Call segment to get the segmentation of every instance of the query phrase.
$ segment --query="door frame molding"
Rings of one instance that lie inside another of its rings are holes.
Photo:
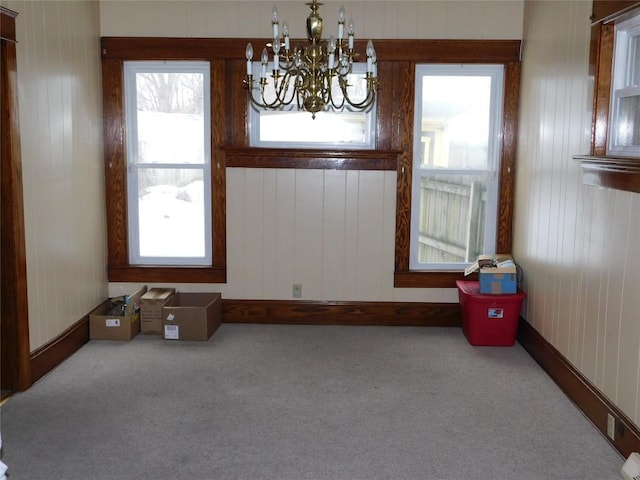
[[[1,153],[0,184],[2,208],[0,227],[1,246],[0,261],[1,292],[0,297],[1,320],[0,325],[0,343],[1,367],[0,380],[3,389],[14,391],[24,391],[32,385],[30,358],[26,257],[22,173],[19,125],[16,42],[16,32],[15,21],[17,13],[0,6],[0,60],[1,64],[0,93],[0,121],[3,126],[1,137]]]

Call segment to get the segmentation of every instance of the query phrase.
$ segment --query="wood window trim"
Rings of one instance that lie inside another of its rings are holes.
[[[2,308],[2,320],[0,324],[0,377],[2,389],[10,391],[22,391],[28,389],[32,383],[30,356],[27,262],[25,236],[23,191],[18,94],[18,76],[16,42],[16,18],[18,13],[0,6],[0,121],[2,125],[0,145],[0,189],[2,198],[0,246],[0,274],[2,286],[0,297]]]
[[[612,83],[612,72],[615,31],[615,21],[623,18],[640,8],[640,1],[616,1],[594,0],[593,7],[589,67],[590,73],[594,78],[593,110],[590,155],[576,155],[572,158],[580,163],[584,184],[640,193],[640,157],[623,157],[609,156],[606,151],[608,138],[610,102]]]
[[[123,46],[119,41],[107,42],[102,42],[102,62],[105,178],[108,240],[108,281],[114,282],[226,283],[226,179],[223,153],[220,147],[225,141],[225,115],[212,115],[211,130],[211,171],[212,193],[211,205],[212,219],[212,265],[208,267],[176,266],[138,266],[129,264],[126,195],[126,130],[124,110],[124,60],[139,60],[176,59],[176,52],[185,60],[200,59],[211,60],[211,112],[226,112],[227,108],[224,92],[225,79],[224,62],[212,57],[194,57],[187,52],[166,51],[161,48],[154,51],[121,48],[114,51],[110,49],[114,43]]]
[[[498,252],[511,252],[513,223],[518,120],[520,73],[521,67],[518,53],[517,58],[506,61],[495,59],[492,63],[501,63],[505,65],[500,169],[499,174],[499,189],[496,247]],[[464,278],[464,272],[431,272],[410,270],[409,265],[411,209],[412,159],[413,131],[411,124],[405,131],[406,138],[402,142],[404,154],[398,170],[398,180],[394,287],[403,288],[456,288],[456,280],[476,278],[476,274]],[[408,118],[413,118],[413,96],[408,96],[403,107],[407,112]],[[410,82],[413,86],[413,77]]]
[[[409,270],[409,231],[412,157],[414,69],[416,63],[496,63],[505,65],[505,106],[502,143],[503,155],[500,177],[498,245],[502,251],[510,251],[513,211],[513,194],[515,179],[515,149],[521,40],[374,40],[378,56],[380,84],[378,92],[376,146],[375,150],[315,150],[250,148],[248,138],[246,92],[242,83],[245,70],[244,51],[247,41],[257,45],[265,44],[270,39],[158,38],[132,37],[103,37],[101,41],[103,74],[105,161],[108,228],[108,281],[218,283],[226,281],[225,199],[225,167],[264,168],[311,168],[397,171],[397,199],[394,285],[398,287],[455,287],[455,279],[462,277],[456,272],[417,272]],[[224,118],[212,118],[212,143],[213,211],[220,213],[214,219],[214,264],[211,268],[195,267],[141,267],[128,265],[127,226],[125,196],[126,191],[124,102],[122,82],[122,64],[128,60],[203,60],[212,62],[212,112],[225,112]],[[356,41],[356,50],[365,51],[365,41]]]

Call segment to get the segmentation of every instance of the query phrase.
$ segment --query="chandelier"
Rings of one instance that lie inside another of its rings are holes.
[[[349,75],[353,73],[353,64],[358,55],[354,50],[354,27],[352,19],[349,23],[345,40],[345,12],[344,7],[339,8],[337,39],[331,36],[328,41],[322,40],[323,20],[317,11],[321,4],[314,0],[308,4],[311,11],[306,21],[308,43],[291,49],[289,33],[287,23],[283,22],[281,40],[277,7],[273,6],[272,17],[273,42],[272,40],[273,59],[270,63],[267,48],[262,50],[260,77],[255,87],[252,71],[253,46],[249,42],[246,48],[247,70],[244,82],[251,102],[258,107],[266,109],[280,109],[292,104],[295,98],[298,109],[310,112],[314,119],[317,112],[327,109],[369,110],[375,102],[377,83],[377,68],[376,53],[371,40],[367,43],[366,52],[367,62],[365,78],[366,91],[361,93],[356,100],[350,90]],[[267,92],[267,74],[269,66],[273,67],[269,75],[273,84],[273,91]]]

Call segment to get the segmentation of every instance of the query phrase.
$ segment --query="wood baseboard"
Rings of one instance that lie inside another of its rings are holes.
[[[312,325],[368,325],[391,326],[438,326],[461,327],[461,312],[459,304],[445,303],[381,302],[345,302],[258,300],[235,300],[223,299],[222,306],[223,323],[301,324]]]
[[[394,302],[333,302],[223,299],[222,312],[224,323],[300,324],[315,325],[367,325],[390,326],[432,326],[461,327],[460,304]],[[518,331],[518,341],[593,424],[625,458],[635,451],[640,451],[640,429],[585,377],[554,347],[527,322],[521,318]],[[81,319],[51,341],[31,353],[32,384],[37,381],[69,357],[89,341],[89,314]],[[615,418],[615,437],[612,441],[607,436],[607,414]]]
[[[82,318],[52,340],[34,351],[30,354],[31,374],[31,385],[56,367],[78,350],[89,340],[89,316],[88,314]]]
[[[636,425],[581,373],[551,344],[525,320],[520,318],[517,340],[522,346],[553,380],[623,457],[627,458],[631,453],[640,451],[640,431]],[[615,418],[615,433],[613,441],[607,435],[607,429],[608,413]]]
[[[223,299],[223,323],[301,324],[318,325],[353,325],[442,326],[460,327],[461,323],[460,306],[456,304],[393,302],[326,302],[304,301],[252,300],[231,300]],[[89,314],[88,314],[52,340],[31,353],[30,358],[32,384],[47,374],[89,341]]]

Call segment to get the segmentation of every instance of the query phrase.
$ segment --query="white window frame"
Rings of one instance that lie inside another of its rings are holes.
[[[248,116],[249,141],[251,147],[266,148],[318,149],[316,148],[337,149],[374,149],[376,144],[376,115],[377,97],[373,105],[365,113],[365,138],[363,142],[323,142],[319,141],[307,142],[294,141],[294,140],[281,142],[277,141],[265,141],[260,138],[260,123],[261,113],[268,110],[264,108],[258,107],[249,101]],[[359,62],[353,64],[352,74],[366,75],[366,63]],[[294,99],[291,105],[282,108],[282,111],[298,112],[297,105]],[[329,112],[321,111],[316,114],[316,119],[328,113],[335,113],[339,114],[339,112]],[[258,62],[254,62],[254,71],[260,71],[262,65]],[[311,113],[306,113],[309,117],[309,125],[312,126],[314,121],[311,117]],[[267,76],[268,86],[272,86],[272,78]],[[259,82],[254,80],[254,89],[258,89],[257,83]],[[348,105],[343,108],[348,111]]]
[[[495,253],[497,234],[497,219],[499,192],[500,147],[504,84],[504,65],[500,64],[418,64],[415,68],[414,136],[413,157],[411,223],[409,269],[415,271],[463,271],[472,262],[460,262],[430,263],[418,261],[419,242],[420,182],[421,173],[436,174],[452,174],[469,175],[488,174],[486,214],[484,232],[484,246],[487,254]],[[491,104],[489,132],[488,156],[489,164],[487,169],[451,169],[439,167],[430,167],[422,165],[422,77],[435,75],[452,76],[491,76]]]
[[[636,79],[636,84],[632,82],[631,68],[638,65],[632,62],[640,62],[640,59],[632,57],[631,44],[633,38],[640,36],[640,12],[637,12],[634,16],[616,24],[613,63],[612,86],[611,91],[608,154],[613,155],[640,157],[640,146],[618,145],[616,142],[617,134],[622,125],[619,119],[619,108],[620,100],[624,98],[640,96],[640,79]]]
[[[127,140],[126,144],[127,158],[127,197],[129,264],[134,265],[177,266],[212,266],[212,256],[211,165],[211,136],[210,63],[201,61],[125,61],[123,66],[126,128]],[[137,134],[138,130],[137,119],[136,73],[202,73],[204,83],[203,99],[204,131],[204,163],[137,163]],[[204,255],[196,257],[161,257],[141,256],[139,242],[138,183],[138,170],[147,168],[170,169],[202,169],[204,194]]]

